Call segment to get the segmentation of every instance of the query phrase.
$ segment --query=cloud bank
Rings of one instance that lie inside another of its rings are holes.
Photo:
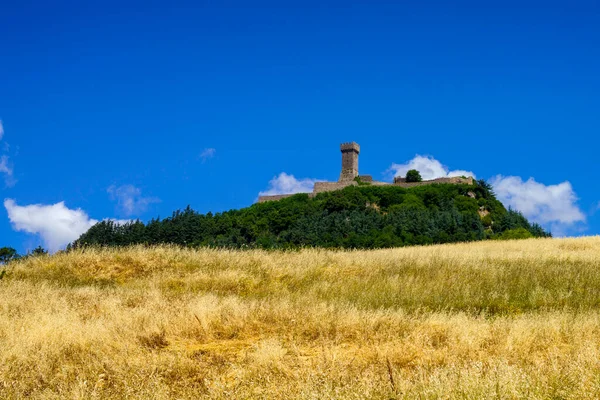
[[[126,216],[138,215],[146,211],[150,204],[161,202],[159,198],[153,197],[146,197],[142,196],[142,190],[132,185],[124,185],[117,187],[113,185],[106,190],[110,195],[111,200],[116,201],[118,210]]]
[[[269,185],[267,190],[259,192],[259,196],[302,193],[310,193],[313,189],[314,183],[321,180],[307,178],[303,179],[297,179],[292,175],[283,172],[269,181]]]
[[[72,210],[65,206],[65,202],[61,202],[51,205],[36,204],[24,206],[20,206],[12,199],[4,199],[4,206],[7,210],[9,219],[14,230],[40,235],[46,248],[52,252],[57,251],[76,239],[85,232],[98,221],[89,217],[83,210],[79,209]]]
[[[429,180],[439,178],[449,177],[464,176],[476,178],[475,174],[471,171],[459,170],[451,170],[433,157],[427,156],[416,155],[413,159],[403,164],[399,164],[393,163],[389,170],[393,173],[393,177],[399,176],[404,177],[408,171],[414,169],[419,171],[423,180]]]
[[[574,229],[578,224],[586,222],[586,217],[577,204],[578,198],[570,182],[566,181],[556,185],[545,185],[535,181],[534,177],[524,181],[519,177],[498,175],[490,180],[497,197],[503,204],[521,212],[530,220],[545,226],[549,226],[555,236],[563,236]]]

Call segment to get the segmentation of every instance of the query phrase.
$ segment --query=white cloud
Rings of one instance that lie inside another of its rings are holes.
[[[0,158],[0,174],[3,174],[4,176],[5,185],[8,187],[12,187],[16,184],[16,180],[14,177],[14,169],[12,163],[10,163],[8,155],[2,155]],[[1,119],[0,122],[0,140],[2,140],[4,133],[4,129],[3,124]],[[7,153],[10,149],[9,143],[3,142],[3,151]]]
[[[414,169],[419,171],[423,180],[428,180],[446,177],[465,176],[470,177],[468,176],[476,177],[474,173],[470,171],[458,170],[450,171],[448,167],[445,166],[433,157],[427,156],[416,155],[413,159],[404,164],[397,164],[393,163],[389,169],[393,174],[394,177],[399,176],[404,177],[408,171]]]
[[[8,212],[8,216],[14,230],[40,235],[46,248],[52,252],[57,251],[76,239],[99,221],[90,218],[83,210],[79,209],[73,210],[66,207],[63,201],[52,205],[46,205],[38,204],[23,206],[17,205],[15,201],[11,199],[4,199],[4,206]]]
[[[216,149],[214,148],[205,148],[200,155],[200,159],[201,157],[203,162],[204,162],[211,158],[213,158],[216,153]]]
[[[146,211],[150,204],[161,202],[159,198],[153,197],[143,197],[140,189],[132,185],[124,185],[117,187],[113,185],[106,190],[110,195],[111,200],[116,201],[118,209],[126,216],[138,215]]]
[[[563,236],[577,227],[578,223],[586,222],[586,217],[577,204],[578,199],[569,181],[554,185],[545,185],[536,181],[532,178],[524,182],[520,177],[498,175],[490,180],[497,197],[503,204],[521,212],[529,220],[549,227],[555,236]]]
[[[7,187],[11,187],[15,185],[16,181],[14,177],[14,171],[12,166],[10,165],[8,156],[4,155],[0,157],[0,173],[4,174],[5,183]]]
[[[1,157],[0,158],[0,172],[10,175],[12,175],[13,171],[11,167],[8,164],[8,156],[4,155]]]
[[[312,192],[314,183],[321,180],[307,178],[303,179],[297,179],[292,175],[282,172],[277,176],[270,180],[268,189],[259,193],[260,196],[269,195],[304,193]]]

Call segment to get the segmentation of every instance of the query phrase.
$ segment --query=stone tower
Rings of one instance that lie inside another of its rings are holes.
[[[340,182],[347,181],[351,181],[358,176],[358,156],[360,152],[360,146],[354,142],[340,144],[340,149],[342,153],[342,168],[339,180]]]

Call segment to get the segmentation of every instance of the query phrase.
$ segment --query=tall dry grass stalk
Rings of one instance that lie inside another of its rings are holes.
[[[88,250],[30,259],[10,265],[8,276],[0,282],[0,398],[8,398],[286,398],[540,398],[599,398],[600,390],[600,238],[491,242],[371,251],[306,250],[295,252],[188,250],[169,247]]]

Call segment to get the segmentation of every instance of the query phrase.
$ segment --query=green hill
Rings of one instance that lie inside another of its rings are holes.
[[[335,248],[379,248],[409,245],[472,241],[490,239],[540,237],[551,236],[538,225],[529,223],[519,212],[506,209],[495,197],[491,187],[484,180],[472,185],[438,184],[408,188],[389,186],[351,186],[339,191],[321,193],[312,198],[306,194],[298,194],[282,200],[255,204],[247,208],[219,213],[200,214],[189,208],[174,212],[170,218],[152,220],[146,224],[139,221],[119,225],[111,221],[101,221],[72,244],[69,248],[90,245],[119,245],[172,243],[187,246],[211,246],[241,248],[295,248],[307,246]]]

